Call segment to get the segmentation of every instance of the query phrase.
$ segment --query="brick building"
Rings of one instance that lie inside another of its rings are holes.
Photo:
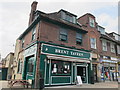
[[[104,34],[104,28],[98,25],[93,15],[88,13],[82,16],[77,19],[77,16],[69,12],[62,9],[60,11],[52,13],[45,13],[38,10],[36,10],[37,6],[37,2],[35,1],[34,1],[31,6],[31,11],[30,15],[28,28],[20,35],[17,41],[15,52],[16,52],[15,57],[15,61],[17,62],[17,66],[14,69],[14,73],[13,78],[16,79],[20,78],[21,79],[25,79],[29,80],[32,85],[38,88],[37,84],[38,85],[39,78],[43,78],[44,80],[44,84],[45,86],[54,85],[76,84],[76,80],[77,76],[81,76],[83,83],[93,83],[93,78],[95,82],[100,81],[101,81],[101,68],[102,70],[100,59],[101,61],[101,56],[103,52],[102,49],[102,42]],[[108,52],[107,56],[111,55]],[[101,29],[101,27],[103,29],[103,33]]]
[[[96,21],[95,17],[92,15],[88,13],[89,14],[86,14],[78,18],[78,22],[82,25],[83,28],[88,31],[87,36],[87,42],[88,42],[86,46],[86,47],[88,50],[92,50],[92,62],[94,74],[94,81],[109,80],[113,80],[115,79],[112,77],[117,77],[116,73],[118,72],[118,64],[117,64],[119,59],[119,55],[116,53],[119,52],[119,46],[118,42],[119,44],[118,37],[119,35],[115,33],[107,33],[105,32],[105,28],[99,25],[98,24]]]
[[[90,51],[86,49],[85,44],[86,46],[86,35],[88,31],[87,31],[81,27],[81,26],[77,21],[77,16],[67,11],[61,9],[60,11],[53,13],[47,14],[43,12],[36,10],[37,2],[33,2],[31,6],[31,10],[29,22],[29,26],[28,27],[23,34],[21,34],[19,38],[21,44],[20,46],[20,50],[18,51],[24,51],[24,67],[22,75],[22,79],[28,79],[32,84],[36,86],[37,84],[38,78],[42,77],[43,79],[44,77],[44,83],[46,86],[51,85],[56,85],[75,84],[76,82],[76,78],[78,75],[81,76],[83,83],[92,83],[91,80],[92,75],[91,60],[91,56]]]

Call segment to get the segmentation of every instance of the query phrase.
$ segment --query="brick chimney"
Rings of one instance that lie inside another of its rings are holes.
[[[36,1],[34,1],[31,5],[31,10],[29,20],[29,26],[31,24],[34,19],[35,12],[37,7],[38,2]]]

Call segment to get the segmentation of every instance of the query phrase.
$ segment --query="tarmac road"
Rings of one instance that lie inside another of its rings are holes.
[[[118,84],[118,82],[107,81],[107,82],[96,83],[94,84],[89,84],[77,85],[73,85],[61,86],[57,86],[47,87],[43,90],[88,90],[86,89],[91,90],[99,90],[97,89],[101,90],[105,90],[103,89],[108,90],[118,90],[118,85],[120,88],[120,84]],[[20,86],[16,86],[18,87],[14,86],[13,85],[12,89],[9,88],[7,84],[7,81],[0,81],[0,89],[5,90],[40,90],[38,89],[18,89],[22,87]],[[3,88],[8,88],[6,89],[1,89]]]

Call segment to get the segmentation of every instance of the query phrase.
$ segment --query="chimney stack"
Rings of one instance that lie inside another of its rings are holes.
[[[31,10],[29,20],[29,26],[31,24],[35,16],[35,12],[37,7],[38,2],[36,1],[34,1],[31,5]]]

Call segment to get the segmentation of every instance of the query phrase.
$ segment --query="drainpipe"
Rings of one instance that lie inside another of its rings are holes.
[[[38,29],[37,33],[38,31],[37,36],[37,47],[36,60],[36,66],[35,79],[35,88],[39,88],[40,84],[39,86],[40,73],[40,57],[41,51],[40,50],[41,46],[39,42],[40,40],[40,20],[39,22]]]

